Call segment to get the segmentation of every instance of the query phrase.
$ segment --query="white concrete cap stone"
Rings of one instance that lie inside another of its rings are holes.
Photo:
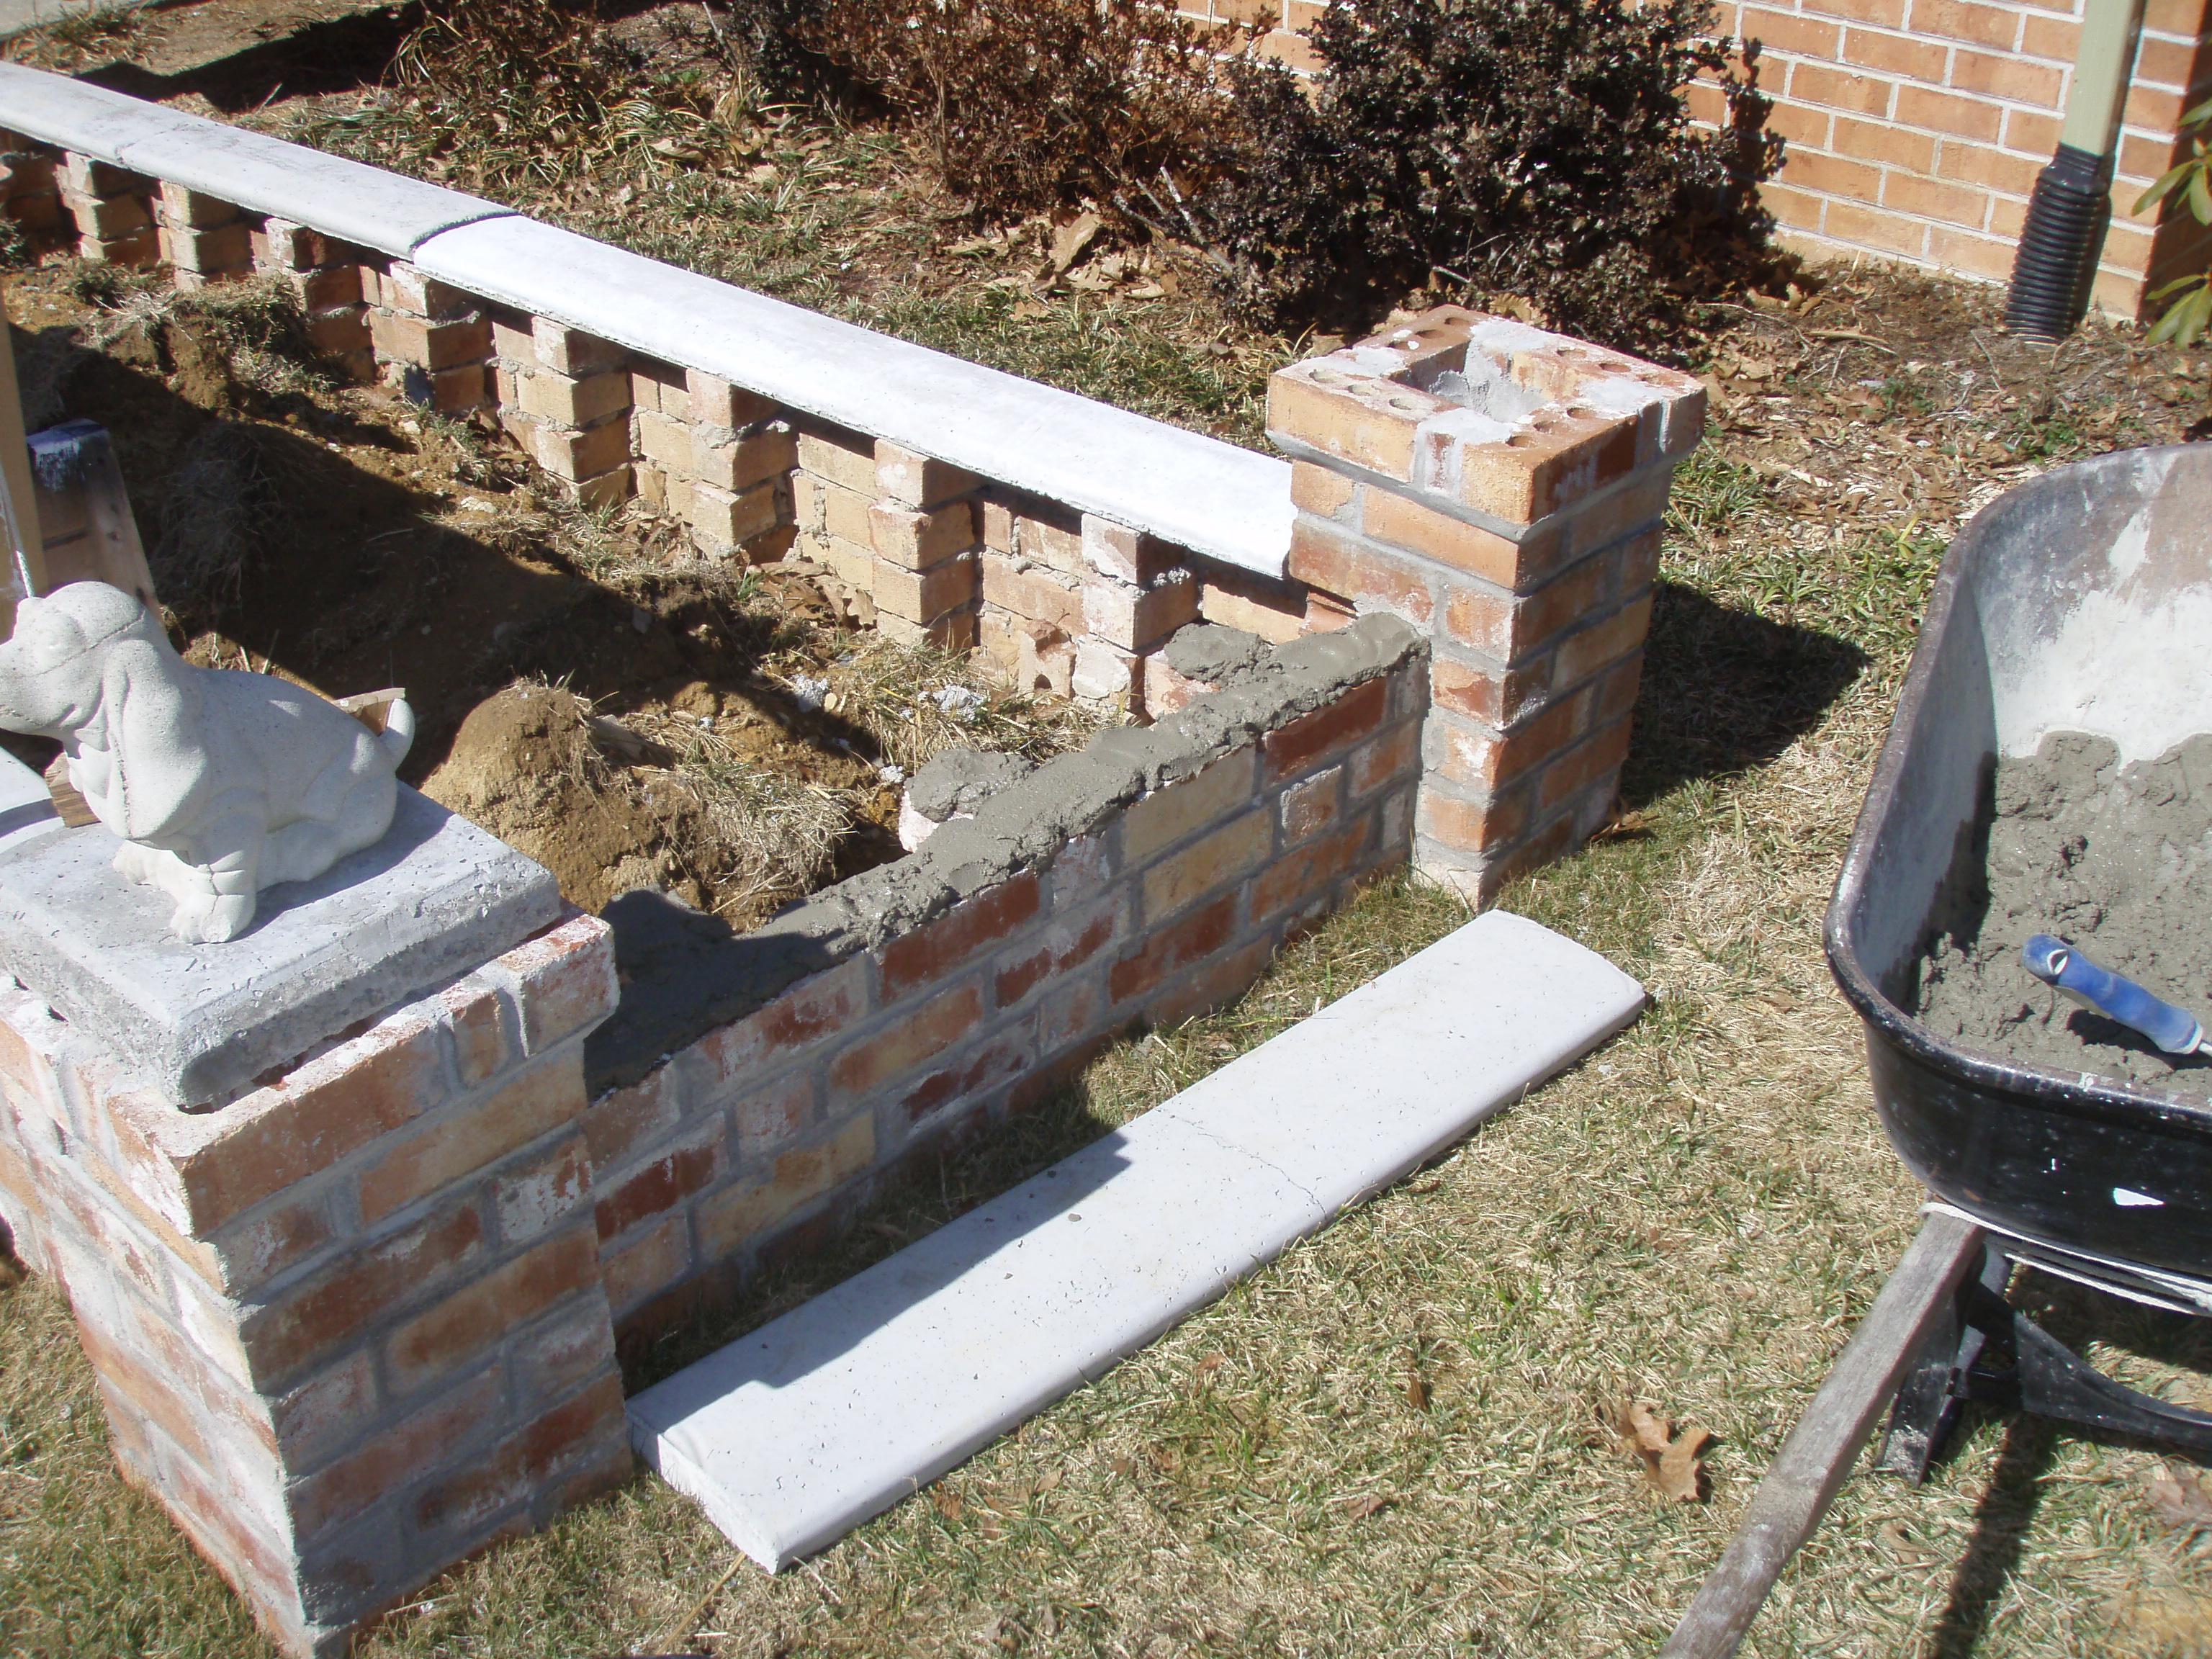
[[[697,1500],[730,1540],[769,1571],[820,1548],[969,1456],[1030,1414],[1104,1370],[1340,1212],[1398,1178],[1632,1021],[1645,1000],[1641,986],[1598,956],[1524,918],[1492,911],[1055,1167],[629,1401],[632,1443],[666,1480]]]
[[[1283,574],[1292,520],[1289,463],[886,336],[518,216],[464,224],[430,237],[411,256],[418,268],[460,289],[621,343],[647,356],[693,367],[808,415],[884,438],[927,457],[1147,532],[1207,557],[1278,579]]]
[[[234,204],[249,211],[276,215],[350,243],[403,258],[424,239],[462,223],[514,214],[502,205],[45,71],[0,63],[0,127],[29,132],[70,150]]]

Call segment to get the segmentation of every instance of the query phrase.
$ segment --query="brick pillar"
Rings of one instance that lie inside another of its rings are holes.
[[[631,442],[637,459],[639,493],[688,524],[694,545],[705,556],[751,563],[770,562],[781,557],[790,544],[792,520],[787,476],[795,462],[795,438],[779,406],[711,374],[645,363],[631,372],[635,410]]]
[[[389,378],[412,400],[448,413],[465,413],[484,405],[491,398],[492,328],[474,296],[428,276],[405,262],[392,261],[382,268],[365,264],[362,277],[374,355]]]
[[[597,918],[576,917],[499,957],[444,990],[414,999],[226,1105],[189,1113],[146,1088],[88,1034],[19,989],[0,998],[0,1198],[26,1259],[64,1283],[106,1401],[117,1457],[125,1475],[159,1500],[289,1655],[338,1653],[353,1629],[470,1553],[627,1478],[630,1462],[583,1133],[583,1041],[616,1000],[611,936]]]
[[[353,380],[364,382],[374,378],[374,359],[364,295],[362,251],[297,222],[270,217],[251,234],[254,270],[262,276],[281,277],[290,285],[301,301],[309,339],[320,352],[337,361]]]
[[[970,649],[977,643],[978,530],[975,477],[896,445],[856,434],[817,428],[799,433],[791,481],[799,552],[828,567],[854,595],[859,616],[902,645],[929,643],[950,652]]]
[[[0,131],[0,210],[21,227],[34,249],[45,249],[63,235],[67,226],[58,188],[58,165],[55,158],[21,135]]]
[[[152,179],[82,155],[64,152],[59,196],[77,231],[77,254],[86,259],[132,265],[152,264],[162,257],[150,201],[156,186]]]
[[[172,265],[177,287],[191,291],[216,282],[242,278],[251,274],[253,267],[252,228],[239,206],[167,180],[160,185],[153,200],[161,258]]]
[[[625,348],[544,318],[532,318],[525,324],[493,321],[494,382],[500,419],[520,446],[570,498],[596,507],[626,499],[633,490],[630,438],[631,380]]]
[[[1600,826],[1610,809],[1628,741],[1670,473],[1701,435],[1705,393],[1693,378],[1500,318],[1443,307],[1356,346],[1278,371],[1270,383],[1269,434],[1294,459],[1295,524],[1289,574],[1309,586],[1309,627],[1328,628],[1360,611],[1391,611],[1428,631],[1435,651],[1416,838],[1417,866],[1485,899],[1511,875],[1559,855]]]

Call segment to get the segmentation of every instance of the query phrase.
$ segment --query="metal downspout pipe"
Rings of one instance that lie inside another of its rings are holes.
[[[2015,256],[2007,307],[2008,329],[2027,338],[2056,342],[2072,331],[2086,311],[2110,213],[2110,191],[2119,126],[2137,47],[2144,0],[2085,0],[2082,28],[2060,138],[2051,162],[2039,174]]]

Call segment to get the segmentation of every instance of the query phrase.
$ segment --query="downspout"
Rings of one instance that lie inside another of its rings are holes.
[[[2144,0],[2085,0],[2081,31],[2063,124],[2053,160],[2038,176],[2015,257],[2006,312],[2010,331],[2032,339],[2055,342],[2069,334],[2086,312],[2110,214],[2110,193],[2119,125],[2136,55]]]

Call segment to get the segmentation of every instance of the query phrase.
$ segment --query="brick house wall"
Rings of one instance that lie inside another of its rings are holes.
[[[1718,32],[1760,40],[1759,87],[1777,101],[1770,125],[1788,141],[1784,170],[1761,193],[1789,246],[1814,258],[1879,258],[1996,282],[2007,281],[2035,176],[2053,155],[2079,36],[2081,0],[1728,0],[1716,7]],[[2113,217],[2094,289],[2095,303],[2117,316],[2142,316],[2148,292],[2212,260],[2212,233],[2178,210],[2166,222],[2131,211],[2142,190],[2183,157],[2179,115],[2212,93],[2212,39],[2207,0],[2148,0],[2112,188]],[[1184,15],[1252,32],[1246,49],[1309,72],[1318,65],[1304,35],[1327,0],[1178,0]],[[1724,119],[1725,102],[1715,87],[1693,85],[1687,94],[1693,117],[1710,125]]]

